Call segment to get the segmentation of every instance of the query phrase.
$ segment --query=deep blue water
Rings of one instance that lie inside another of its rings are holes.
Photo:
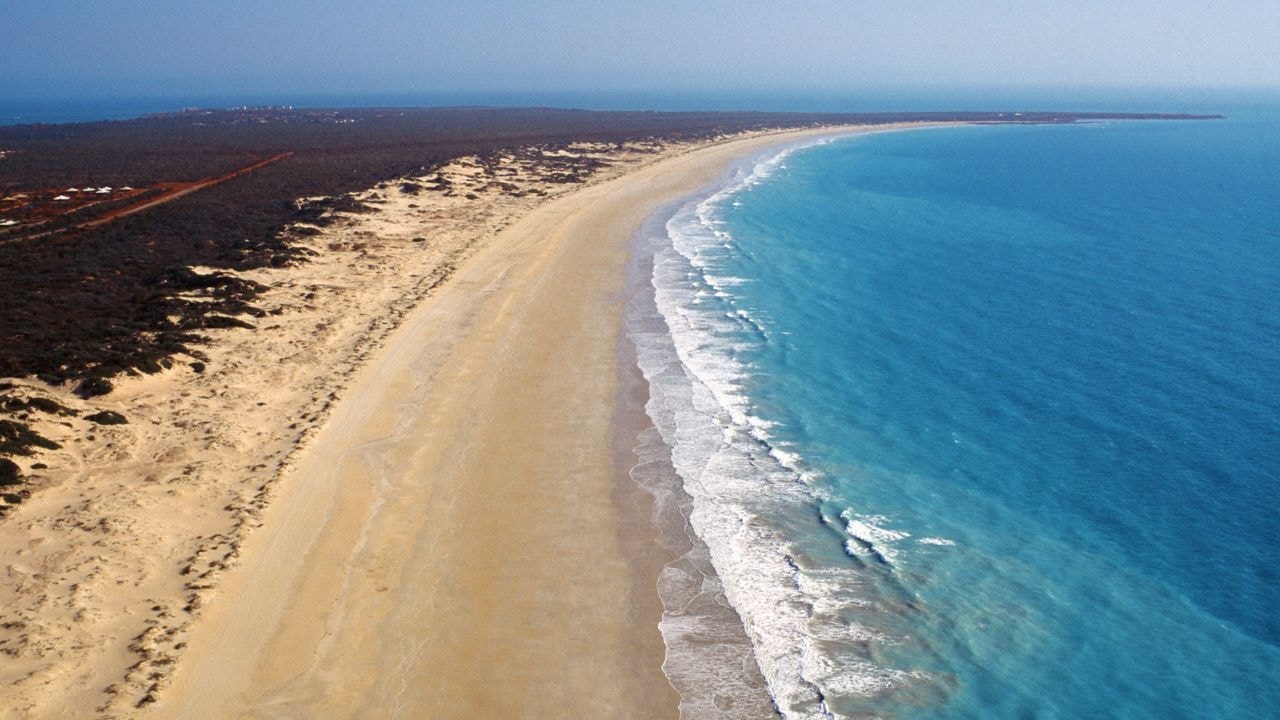
[[[1223,121],[1016,127],[963,127],[857,136],[763,160],[753,180],[689,207],[667,226],[690,263],[654,283],[689,283],[694,293],[665,303],[689,372],[720,392],[725,419],[744,409],[757,433],[783,467],[760,470],[759,495],[784,487],[780,472],[805,489],[770,506],[747,500],[734,506],[744,519],[773,515],[770,544],[756,543],[750,567],[764,568],[781,555],[794,574],[795,596],[777,600],[753,591],[728,568],[725,584],[766,654],[792,648],[802,661],[778,660],[770,682],[786,691],[781,706],[791,717],[1005,718],[1280,718],[1280,203],[1280,113],[1253,112]],[[798,607],[801,629],[790,637],[767,624]],[[747,552],[705,527],[722,559]],[[700,317],[689,332],[702,340],[681,340],[685,319]],[[811,504],[791,516],[786,504]]]

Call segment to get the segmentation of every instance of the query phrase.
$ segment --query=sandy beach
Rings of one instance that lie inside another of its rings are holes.
[[[353,217],[312,239],[317,256],[299,269],[257,279],[273,286],[281,321],[259,330],[229,330],[211,349],[210,371],[195,376],[184,368],[122,382],[115,394],[85,403],[62,392],[60,401],[124,411],[131,423],[86,433],[79,419],[43,429],[67,448],[47,457],[50,481],[8,520],[0,551],[7,570],[4,704],[13,717],[676,717],[679,699],[663,674],[656,576],[668,559],[654,541],[649,496],[627,477],[636,428],[619,431],[619,334],[630,237],[657,206],[711,184],[734,159],[828,129],[752,136],[701,145],[577,149],[609,159],[610,166],[586,187],[547,184],[513,158],[502,179],[540,192],[486,201],[398,194],[384,186],[362,196],[382,212]],[[465,159],[439,172],[483,195],[496,170]]]
[[[663,676],[655,554],[644,495],[621,486],[610,438],[619,379],[618,348],[623,277],[630,235],[659,204],[710,184],[732,159],[782,139],[770,136],[697,150],[547,204],[517,222],[462,268],[447,288],[412,314],[380,355],[354,379],[351,391],[290,476],[289,485],[246,546],[242,563],[196,630],[172,688],[155,707],[155,716],[205,716],[214,708],[226,708],[228,717],[674,717],[678,700]],[[634,577],[636,564],[650,568],[643,582]]]

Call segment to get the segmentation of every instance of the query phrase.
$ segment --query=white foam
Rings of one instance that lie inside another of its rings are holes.
[[[846,522],[846,532],[853,538],[861,542],[861,544],[848,544],[851,553],[858,554],[864,551],[869,551],[885,562],[893,563],[898,560],[900,553],[897,547],[897,542],[910,537],[909,533],[893,530],[883,526],[888,520],[881,516],[859,516],[847,509],[840,515]]]
[[[783,527],[811,524],[817,498],[810,484],[816,477],[799,454],[772,439],[773,423],[756,416],[744,388],[751,370],[740,358],[744,345],[741,322],[752,317],[732,309],[732,290],[744,280],[716,271],[727,234],[716,215],[716,207],[775,173],[797,145],[755,163],[752,169],[707,198],[681,206],[665,225],[670,243],[656,248],[652,279],[657,307],[669,329],[669,336],[636,337],[638,362],[651,388],[646,408],[671,452],[673,465],[693,503],[688,520],[706,546],[726,598],[740,616],[755,649],[756,658],[779,710],[787,719],[833,717],[823,698],[872,695],[920,679],[916,674],[878,666],[860,655],[868,644],[894,644],[897,639],[881,631],[848,621],[848,613],[868,603],[857,591],[868,584],[856,565],[834,567],[808,562]],[[884,528],[883,519],[849,516],[843,518],[849,533],[876,548],[887,562],[896,554],[893,544],[908,535]]]
[[[939,546],[955,546],[956,542],[950,539],[935,537],[925,537],[918,540],[919,543],[923,544]]]

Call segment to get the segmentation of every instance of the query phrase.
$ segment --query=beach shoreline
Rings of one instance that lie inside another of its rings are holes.
[[[635,503],[636,493],[619,482],[616,400],[622,390],[618,355],[625,270],[636,230],[659,206],[712,185],[732,160],[816,134],[805,132],[739,140],[693,150],[540,206],[519,220],[460,268],[454,280],[415,310],[361,374],[292,475],[293,488],[269,508],[262,529],[247,542],[241,562],[192,634],[186,659],[153,715],[186,715],[216,704],[250,715],[287,709],[286,715],[386,716],[407,707],[417,714],[580,714],[619,717],[670,717],[677,701],[661,670],[664,650],[660,636],[650,511],[642,506],[619,522],[619,500]],[[286,660],[291,654],[311,659],[305,670]],[[324,502],[317,488],[331,481],[333,496]],[[359,460],[347,448],[377,448]],[[297,489],[299,477],[310,478],[306,497]],[[634,578],[636,568],[650,568],[644,583]],[[415,647],[391,649],[415,636]]]
[[[22,618],[7,703],[21,716],[348,716],[604,713],[617,717],[672,717],[678,699],[664,675],[656,576],[670,558],[655,544],[651,500],[631,479],[636,433],[644,431],[642,390],[620,352],[624,279],[636,229],[663,204],[711,186],[734,160],[813,136],[891,129],[883,126],[790,131],[639,150],[586,187],[543,186],[549,199],[530,197],[501,206],[366,193],[384,212],[350,220],[311,239],[321,253],[277,302],[287,313],[310,307],[315,330],[279,325],[266,345],[252,330],[227,331],[233,341],[211,347],[214,369],[193,381],[174,373],[130,380],[92,406],[124,410],[134,424],[97,430],[97,443],[69,448],[54,459],[78,474],[41,489],[15,518],[28,537],[10,537],[11,612]],[[357,297],[370,304],[332,330],[328,318]],[[482,168],[464,163],[451,171],[456,182],[486,183]],[[45,600],[62,585],[79,588],[52,616]],[[87,541],[76,528],[105,515]],[[421,243],[422,222],[443,240]],[[66,661],[74,651],[90,660],[77,666]],[[429,648],[404,645],[429,636]]]

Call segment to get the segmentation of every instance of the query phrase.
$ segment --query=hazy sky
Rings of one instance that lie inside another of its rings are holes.
[[[1215,2],[1168,0],[732,0],[622,2],[562,0],[531,2],[400,0],[203,0],[0,0],[0,88],[134,92],[171,90],[349,92],[496,90],[810,89],[827,90],[889,85],[1224,86],[1280,86],[1280,0],[1219,0]]]

